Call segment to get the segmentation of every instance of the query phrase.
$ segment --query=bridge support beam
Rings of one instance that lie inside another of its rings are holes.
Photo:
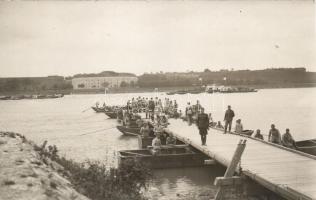
[[[243,193],[242,181],[240,177],[233,177],[233,176],[236,171],[238,164],[240,161],[243,152],[246,146],[246,140],[240,140],[238,144],[232,159],[225,173],[224,177],[222,177],[216,178],[214,185],[220,186],[216,194],[215,199],[215,200],[236,199],[242,199]]]
[[[234,186],[241,185],[243,180],[242,179],[242,178],[238,176],[235,176],[231,177],[227,177],[229,178],[222,177],[218,177],[215,179],[214,184],[216,186],[222,187],[223,186]]]

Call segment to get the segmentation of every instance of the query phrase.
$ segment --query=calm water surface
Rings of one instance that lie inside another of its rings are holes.
[[[115,127],[116,121],[108,118],[102,113],[98,114],[88,108],[97,101],[103,102],[105,100],[110,104],[124,104],[127,99],[138,96],[153,97],[157,96],[162,99],[166,97],[177,100],[182,110],[188,101],[193,102],[199,100],[208,112],[212,112],[214,120],[223,120],[224,113],[227,105],[231,105],[236,114],[236,119],[241,118],[246,129],[255,129],[260,128],[264,134],[267,134],[271,123],[275,123],[277,128],[283,133],[286,128],[290,128],[294,138],[298,140],[316,138],[313,128],[315,122],[316,106],[316,88],[304,88],[300,89],[267,89],[254,93],[217,94],[179,95],[168,96],[162,93],[123,94],[93,95],[69,95],[59,99],[6,101],[0,101],[0,130],[20,132],[39,144],[48,139],[48,144],[57,144],[61,154],[81,162],[88,159],[104,161],[112,165],[116,164],[116,151],[126,149],[138,149],[137,139],[132,137],[124,137]],[[191,168],[187,169],[155,170],[155,178],[152,189],[158,198],[162,199],[167,197],[175,199],[182,195],[197,193],[213,192],[214,188],[212,185],[214,177],[218,174],[222,173],[221,169],[212,171],[208,168],[198,169]]]

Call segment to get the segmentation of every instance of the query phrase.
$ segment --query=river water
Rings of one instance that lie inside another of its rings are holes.
[[[222,121],[227,105],[231,105],[236,115],[236,119],[241,118],[245,129],[261,129],[263,134],[267,134],[271,123],[274,123],[282,134],[286,128],[290,128],[292,134],[296,140],[316,138],[313,128],[315,122],[316,106],[316,88],[301,88],[299,89],[264,89],[254,93],[214,94],[193,94],[168,96],[163,93],[115,94],[75,95],[68,95],[63,98],[55,99],[4,101],[0,101],[0,130],[18,132],[24,134],[28,138],[40,144],[45,140],[50,144],[56,144],[61,154],[80,162],[87,160],[98,160],[112,165],[116,164],[116,151],[126,149],[138,149],[137,139],[133,137],[125,137],[115,128],[116,120],[109,119],[102,113],[96,113],[88,108],[97,101],[103,102],[105,99],[108,104],[120,105],[126,103],[127,99],[138,96],[176,99],[183,110],[189,100],[192,104],[198,99],[208,112],[212,112],[213,118],[218,121]],[[215,189],[212,185],[214,177],[219,174],[223,173],[223,169],[195,168],[186,169],[158,170],[154,172],[155,178],[151,189],[157,199],[177,199],[187,195],[195,195],[196,199],[203,199],[203,193],[214,193]]]

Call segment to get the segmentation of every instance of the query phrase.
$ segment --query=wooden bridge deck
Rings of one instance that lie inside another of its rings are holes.
[[[288,199],[298,199],[302,200],[309,199],[316,199],[316,159],[312,156],[308,156],[281,148],[275,146],[270,144],[253,139],[247,139],[247,144],[241,160],[241,165],[243,173],[267,188]],[[181,120],[169,119],[170,124],[166,131],[172,132],[178,139],[195,147],[223,165],[228,166],[235,150],[240,139],[245,139],[247,138],[237,135],[229,134],[225,134],[221,131],[213,129],[210,129],[207,138],[207,146],[202,146],[199,133],[197,128],[194,124],[190,126]]]

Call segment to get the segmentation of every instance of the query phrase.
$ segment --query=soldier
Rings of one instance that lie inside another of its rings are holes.
[[[226,110],[224,119],[225,123],[225,128],[224,133],[228,132],[227,131],[227,127],[230,133],[231,130],[232,122],[235,115],[233,110],[231,110],[231,106],[229,105],[228,104],[228,109]]]
[[[206,145],[206,137],[208,133],[209,125],[209,119],[208,115],[204,113],[204,109],[201,109],[201,113],[198,115],[197,119],[197,123],[196,123],[199,129],[199,131],[201,138],[202,145]]]
[[[272,123],[271,128],[269,132],[268,141],[276,144],[282,145],[281,136],[281,135],[278,129],[276,129],[274,123],[273,125]]]
[[[257,129],[255,134],[254,137],[255,138],[259,139],[264,140],[263,135],[261,133],[260,129]]]
[[[295,142],[295,141],[290,133],[290,131],[287,127],[286,131],[287,132],[283,134],[282,137],[282,142],[283,146],[294,149],[297,149]]]

